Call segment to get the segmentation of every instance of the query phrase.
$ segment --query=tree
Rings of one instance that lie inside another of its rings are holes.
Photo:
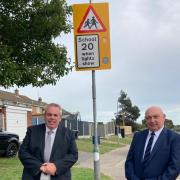
[[[116,117],[116,123],[119,125],[129,125],[133,126],[135,123],[135,122],[140,115],[140,111],[138,107],[135,105],[133,106],[131,101],[129,97],[127,95],[127,93],[126,93],[122,90],[121,89],[120,96],[118,99],[118,111]]]
[[[180,133],[180,125],[175,125],[173,129],[175,129],[173,130]]]
[[[70,59],[67,58],[67,49],[63,45],[55,43],[54,39],[62,33],[69,33],[71,29],[71,24],[69,20],[72,11],[70,6],[66,5],[66,0],[52,0],[48,3],[46,3],[42,0],[18,0],[12,1],[4,0],[0,0],[0,53],[0,86],[7,88],[15,85],[20,86],[25,86],[30,84],[33,86],[42,86],[46,84],[50,84],[54,85],[57,81],[71,70]]]
[[[173,121],[169,119],[165,119],[165,127],[170,128],[168,129],[173,129],[174,127]]]

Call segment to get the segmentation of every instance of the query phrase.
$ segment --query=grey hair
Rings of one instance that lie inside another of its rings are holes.
[[[47,104],[44,108],[44,113],[46,113],[47,109],[50,107],[55,107],[59,109],[61,117],[62,115],[62,109],[60,105],[56,103],[49,103],[51,104]]]

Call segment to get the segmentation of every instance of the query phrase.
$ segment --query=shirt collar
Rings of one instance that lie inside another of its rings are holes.
[[[158,137],[163,129],[164,127],[163,125],[163,127],[158,130],[159,131],[154,131],[156,137],[157,136]],[[152,131],[149,130],[148,136],[149,135],[150,136],[152,132]]]
[[[46,125],[46,133],[49,133],[47,132],[52,131],[54,133],[56,133],[57,129],[57,128],[50,130]]]

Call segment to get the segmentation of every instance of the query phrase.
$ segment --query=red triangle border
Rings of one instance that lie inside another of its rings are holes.
[[[99,32],[105,32],[106,30],[105,26],[104,25],[99,17],[93,7],[94,6],[89,5],[89,6],[80,24],[77,30],[78,33],[84,33]],[[90,10],[92,10],[97,19],[101,25],[103,29],[98,30],[94,29],[96,30],[80,30],[88,14]]]

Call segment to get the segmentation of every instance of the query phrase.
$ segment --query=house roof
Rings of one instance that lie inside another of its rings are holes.
[[[14,93],[1,90],[0,91],[0,101],[5,102],[3,103],[4,105],[8,102],[13,102],[15,104],[19,103],[20,104],[24,104],[30,106],[38,106],[43,107],[48,104],[44,102],[43,102],[41,98],[38,99],[40,100],[34,100],[26,96],[22,95],[20,95],[19,90],[16,89]],[[63,109],[63,114],[66,115],[70,115],[71,113]]]
[[[17,103],[27,104],[28,105],[41,106],[45,106],[47,103],[41,101],[37,101],[29,98],[29,97],[21,95],[20,95],[18,90],[15,90],[15,93],[4,91],[0,90],[0,100],[3,101],[9,101]]]

